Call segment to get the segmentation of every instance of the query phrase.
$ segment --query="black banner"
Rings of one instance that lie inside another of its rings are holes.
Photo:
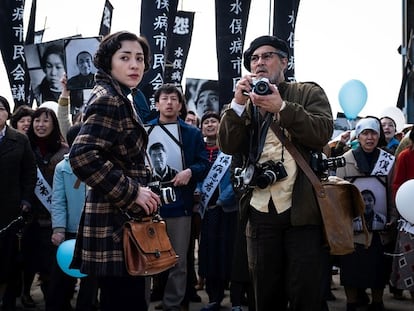
[[[155,110],[155,103],[153,97],[154,92],[164,83],[165,56],[167,41],[168,30],[173,24],[177,11],[178,0],[172,0],[168,1],[141,1],[141,18],[140,33],[147,39],[150,46],[152,57],[152,65],[149,71],[145,73],[144,77],[139,86],[140,89],[148,100],[151,110]]]
[[[250,0],[225,1],[221,0],[215,0],[216,20],[216,47],[218,63],[218,73],[220,110],[226,104],[230,103],[233,96],[236,83],[241,78],[243,48],[244,44],[247,24],[250,7]]]
[[[274,0],[274,14],[273,35],[274,35],[286,41],[289,47],[289,52],[290,56],[289,60],[288,69],[284,76],[287,81],[295,81],[295,74],[294,69],[295,69],[294,46],[294,38],[296,19],[300,0],[293,0],[289,1],[283,0]]]
[[[168,36],[166,50],[167,60],[165,65],[164,82],[167,83],[172,83],[181,86],[183,74],[191,43],[192,34],[194,22],[194,12],[178,11],[175,17],[173,26]]]
[[[27,32],[26,35],[25,43],[26,45],[35,43],[35,37],[36,35],[35,30],[36,12],[37,0],[32,0],[32,3],[30,15]]]
[[[29,88],[29,83],[24,83],[28,81],[28,72],[27,74],[24,52],[24,31],[23,26],[24,4],[24,0],[2,0],[0,8],[0,49],[8,76],[9,81],[14,102],[14,109],[29,102],[29,98],[30,93]]]
[[[109,0],[105,0],[105,5],[103,11],[101,22],[99,34],[100,36],[104,36],[108,35],[111,31],[112,16],[113,8],[113,7]]]

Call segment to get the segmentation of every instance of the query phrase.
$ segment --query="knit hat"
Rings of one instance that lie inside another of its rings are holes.
[[[215,118],[219,121],[220,121],[220,117],[218,113],[212,111],[208,111],[204,113],[202,117],[201,122],[200,124],[202,125],[205,120],[209,118]]]
[[[357,138],[360,134],[362,132],[367,129],[369,129],[375,131],[379,136],[380,134],[380,125],[377,119],[373,118],[363,118],[365,119],[361,119],[356,125],[355,132],[355,134]]]
[[[277,49],[286,54],[286,57],[289,58],[289,49],[287,43],[283,40],[275,36],[270,36],[266,35],[257,38],[251,42],[250,46],[244,53],[244,59],[243,63],[245,68],[249,71],[250,71],[250,57],[251,57],[255,50],[261,46],[268,45],[272,46]]]
[[[0,103],[2,103],[8,114],[8,118],[6,119],[9,119],[11,115],[10,106],[6,98],[2,96],[0,96]]]

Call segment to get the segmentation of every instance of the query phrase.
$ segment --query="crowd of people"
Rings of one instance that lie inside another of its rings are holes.
[[[248,72],[236,83],[233,100],[220,109],[218,87],[215,83],[203,85],[197,97],[196,111],[188,110],[183,92],[174,84],[162,84],[153,95],[158,114],[153,119],[142,93],[137,88],[152,61],[150,49],[146,39],[124,30],[104,37],[95,55],[83,52],[76,57],[80,72],[91,79],[89,69],[92,63],[97,68],[88,104],[78,116],[70,116],[72,81],[66,79],[59,51],[46,51],[41,66],[55,83],[45,100],[55,100],[57,108],[20,106],[12,113],[8,101],[0,95],[0,298],[2,310],[15,310],[17,298],[26,308],[36,308],[36,303],[29,292],[37,274],[47,310],[148,310],[151,301],[161,301],[154,308],[165,310],[188,310],[190,302],[202,302],[196,290],[206,290],[208,301],[200,311],[219,310],[228,289],[233,311],[250,310],[328,311],[327,300],[335,298],[330,291],[332,263],[340,268],[340,280],[346,292],[346,311],[353,311],[363,305],[369,305],[369,311],[384,311],[383,295],[386,287],[400,300],[406,290],[414,299],[414,252],[414,225],[400,216],[395,205],[395,195],[403,182],[414,178],[414,134],[412,130],[404,138],[396,132],[396,122],[389,116],[367,116],[358,121],[354,130],[345,132],[330,149],[326,148],[333,131],[333,117],[328,99],[322,87],[312,82],[285,82],[285,74],[289,61],[289,49],[286,42],[274,36],[261,36],[252,41],[243,56],[243,63]],[[328,156],[342,156],[346,162],[328,173],[356,182],[361,177],[367,180],[360,189],[366,205],[364,216],[354,220],[355,251],[348,255],[331,257],[325,241],[322,220],[312,185],[284,145],[285,138],[293,143],[305,159],[310,161],[311,153],[329,150]],[[137,218],[158,213],[166,222],[169,237],[178,257],[177,265],[153,277],[132,276],[126,271],[123,251],[122,228],[127,216]],[[183,169],[173,168],[165,144],[159,140],[150,144],[145,125],[164,127],[171,122],[178,125]],[[56,259],[57,248],[68,239],[76,240],[71,267],[86,275],[80,282],[75,306],[71,305],[78,279],[63,272]],[[174,201],[164,203],[148,184],[155,180],[167,183],[174,189]],[[256,78],[268,78],[268,92],[261,94],[253,88]],[[385,192],[384,209],[379,209],[377,195]],[[383,190],[375,187],[378,175],[385,180]],[[369,231],[367,246],[362,230],[365,224]],[[92,87],[91,83],[83,82],[74,88]]]

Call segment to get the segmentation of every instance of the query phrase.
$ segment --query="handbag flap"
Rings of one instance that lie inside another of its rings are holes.
[[[352,217],[354,218],[359,216],[363,216],[365,208],[365,204],[362,196],[357,186],[350,182],[336,176],[329,176],[328,180],[323,183],[324,188],[331,187],[337,188],[335,191],[342,191],[338,188],[346,187],[341,190],[347,192],[340,195],[337,199],[348,200],[352,200],[350,205],[353,208],[352,213]]]
[[[165,221],[152,221],[140,222],[131,221],[126,223],[125,225],[130,227],[131,232],[131,236],[134,240],[137,245],[141,248],[144,253],[155,253],[167,251],[171,250],[172,248],[166,229],[166,225]]]

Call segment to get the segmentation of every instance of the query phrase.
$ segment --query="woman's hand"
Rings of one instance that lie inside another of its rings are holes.
[[[67,88],[67,78],[66,73],[64,73],[60,81],[62,88],[61,96],[64,98],[68,98],[70,94],[70,92]]]
[[[140,187],[139,190],[138,195],[135,201],[144,211],[147,215],[150,215],[157,211],[159,206],[161,205],[161,202],[159,197],[156,193],[152,192],[150,188],[148,187]]]
[[[54,244],[52,245],[59,246],[65,239],[65,233],[63,232],[57,232],[52,234],[51,241]]]

